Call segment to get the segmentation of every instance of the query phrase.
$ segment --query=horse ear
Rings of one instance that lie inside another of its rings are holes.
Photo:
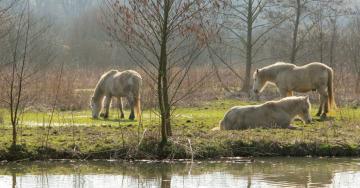
[[[259,73],[259,69],[256,69],[256,72]]]

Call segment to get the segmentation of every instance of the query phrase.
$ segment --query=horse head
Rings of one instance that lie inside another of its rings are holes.
[[[309,100],[309,96],[306,96],[301,102],[298,106],[299,110],[299,114],[300,118],[308,124],[312,122],[312,119],[310,111],[311,111],[311,104]]]
[[[265,87],[267,80],[263,78],[263,74],[261,70],[262,69],[258,69],[254,72],[253,77],[254,81],[253,86],[253,92],[258,95],[258,94],[262,92]]]
[[[90,106],[92,110],[92,117],[94,118],[98,118],[101,108],[101,105],[98,99],[97,101],[93,96],[91,99]]]

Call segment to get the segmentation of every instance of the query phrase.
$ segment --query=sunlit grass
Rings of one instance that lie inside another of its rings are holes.
[[[138,124],[137,120],[133,121],[127,119],[130,112],[126,110],[124,119],[119,119],[119,114],[118,109],[114,108],[110,110],[110,117],[107,119],[100,118],[96,119],[91,118],[91,110],[75,111],[56,111],[52,114],[51,112],[34,112],[30,111],[23,114],[20,119],[20,124],[23,126],[49,126],[49,124],[55,126],[80,125],[84,126],[101,125],[117,125],[122,126],[132,124]],[[258,104],[255,102],[245,102],[237,100],[220,100],[207,102],[197,107],[185,108],[176,108],[172,116],[174,124],[201,124],[206,127],[211,128],[218,125],[219,122],[223,117],[226,111],[233,106],[240,106]],[[351,121],[360,120],[360,108],[348,107],[342,107],[330,112],[330,117],[334,122]],[[142,114],[143,126],[158,124],[159,121],[158,112],[153,110],[145,109]],[[8,125],[10,124],[10,115],[5,109],[1,109],[0,114],[2,114],[3,124]],[[321,123],[315,115],[317,111],[317,106],[312,106],[312,114],[315,120],[314,125]],[[298,125],[302,122],[293,122]]]
[[[172,125],[174,135],[170,139],[171,146],[167,157],[189,157],[189,140],[191,140],[193,151],[196,158],[203,158],[225,156],[253,155],[357,155],[360,151],[359,147],[360,139],[360,108],[349,106],[340,107],[331,113],[329,120],[320,121],[318,117],[314,117],[314,123],[306,125],[299,121],[294,121],[293,125],[298,126],[299,130],[279,129],[253,129],[237,131],[211,131],[212,128],[217,127],[225,112],[232,106],[255,104],[255,102],[245,102],[237,100],[219,100],[215,101],[209,101],[195,107],[178,108],[174,111]],[[143,115],[143,126],[139,127],[138,122],[125,119],[119,120],[118,109],[112,109],[109,119],[91,119],[91,110],[75,111],[55,111],[50,124],[51,112],[27,112],[22,116],[18,130],[18,143],[24,146],[27,152],[25,156],[38,158],[43,155],[41,148],[51,148],[50,157],[55,158],[77,157],[92,153],[91,157],[108,158],[113,150],[120,150],[126,153],[116,153],[117,157],[131,156],[140,158],[159,157],[156,145],[159,141],[160,133],[159,119],[156,112],[145,108]],[[0,158],[8,159],[6,152],[11,144],[11,129],[8,112],[2,108],[1,112],[4,122],[0,126],[0,152]],[[312,109],[312,115],[316,115],[317,107],[315,104]],[[129,117],[129,111],[125,111],[125,116]],[[142,144],[137,148],[139,140]],[[139,150],[143,152],[139,152],[131,153]]]

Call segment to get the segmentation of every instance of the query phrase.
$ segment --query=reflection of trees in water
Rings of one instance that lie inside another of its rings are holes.
[[[251,186],[252,180],[251,176],[248,176],[247,187],[248,188],[252,187]]]
[[[87,162],[71,163],[67,162],[39,163],[22,164],[21,168],[16,165],[8,165],[4,168],[0,168],[0,174],[11,174],[13,178],[13,187],[16,187],[16,175],[21,176],[25,174],[39,175],[41,187],[48,187],[49,184],[48,175],[67,175],[72,176],[74,188],[84,188],[87,180],[85,176],[91,174],[112,175],[121,175],[118,181],[118,185],[125,185],[128,180],[132,181],[142,187],[147,187],[154,183],[165,188],[171,187],[171,181],[173,176],[182,176],[185,180],[192,177],[201,178],[200,175],[220,172],[247,181],[247,187],[251,187],[255,181],[253,177],[259,178],[266,182],[276,184],[286,184],[296,186],[307,187],[309,184],[318,186],[331,184],[335,172],[342,172],[352,170],[360,170],[359,165],[350,165],[358,162],[353,160],[339,159],[323,159],[291,158],[269,159],[256,159],[254,163],[247,164],[219,163],[212,164],[206,163],[190,165],[177,163],[173,164],[155,163],[135,163],[111,162]]]
[[[161,188],[170,188],[171,186],[171,175],[170,175],[166,173],[162,173],[161,176],[161,181],[160,179],[161,183],[159,184],[161,184]]]
[[[76,172],[78,173],[73,174],[73,187],[76,188],[84,188],[85,186],[86,180],[84,176],[84,174],[83,176],[80,172]]]
[[[16,173],[12,172],[11,174],[12,178],[12,188],[16,188]]]

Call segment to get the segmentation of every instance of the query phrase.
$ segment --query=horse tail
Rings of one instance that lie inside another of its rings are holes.
[[[137,87],[135,89],[135,94],[134,92],[135,98],[134,96],[135,100],[135,104],[134,105],[137,117],[139,118],[139,122],[141,126],[142,122],[142,118],[141,105],[141,91],[140,91],[142,87],[142,80],[140,76],[137,80]]]
[[[141,106],[140,93],[139,95],[135,97],[135,108],[136,114],[139,119],[139,123],[142,124],[142,117],[141,110]]]
[[[330,67],[328,70],[328,84],[327,82],[328,90],[328,103],[330,108],[335,108],[333,109],[337,108],[336,106],[334,93],[333,82],[334,73],[332,69]]]

